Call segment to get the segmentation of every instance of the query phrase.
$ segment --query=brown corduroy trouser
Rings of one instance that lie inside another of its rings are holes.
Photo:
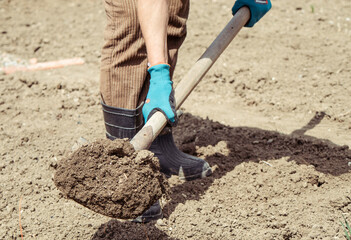
[[[105,0],[105,9],[107,17],[107,23],[104,36],[105,42],[102,51],[101,69],[100,78],[100,90],[102,99],[106,105],[120,108],[135,109],[145,99],[148,88],[147,56],[145,43],[141,31],[137,16],[136,6],[138,0]],[[170,16],[167,32],[168,36],[167,40],[169,57],[168,62],[171,66],[171,73],[172,75],[177,61],[178,50],[186,37],[186,22],[189,11],[189,0],[170,0],[169,16]]]

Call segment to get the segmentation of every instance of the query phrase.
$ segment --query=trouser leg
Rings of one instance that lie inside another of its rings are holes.
[[[142,37],[140,26],[138,21],[136,8],[137,0],[105,0],[105,9],[107,17],[107,23],[104,35],[105,42],[102,49],[101,71],[100,78],[100,91],[104,103],[110,106],[114,107],[130,109],[136,109],[145,98],[148,90],[147,56],[145,43]],[[186,22],[189,11],[189,0],[170,0],[170,12],[169,25],[167,31],[168,36],[169,60],[171,68],[172,75],[177,61],[178,50],[184,41],[186,34]]]

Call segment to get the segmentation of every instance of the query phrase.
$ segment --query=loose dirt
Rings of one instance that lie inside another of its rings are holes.
[[[73,154],[59,162],[54,179],[55,185],[63,192],[66,197],[71,199],[96,212],[110,217],[122,219],[131,219],[140,215],[165,194],[167,185],[166,178],[161,174],[158,159],[154,157],[152,153],[146,150],[136,152],[128,140],[119,140],[113,141],[107,140],[99,140],[78,149]]]
[[[177,144],[182,150],[207,160],[214,170],[213,175],[205,179],[182,183],[174,176],[169,181],[171,191],[170,200],[161,201],[164,218],[156,222],[141,224],[118,220],[98,214],[63,196],[54,184],[53,177],[59,162],[72,154],[71,148],[81,136],[91,142],[104,137],[104,126],[99,98],[99,63],[106,15],[101,0],[0,0],[0,51],[25,59],[37,58],[39,62],[78,57],[85,58],[85,65],[45,71],[0,75],[0,239],[21,239],[21,227],[25,239],[191,239],[259,239],[278,240],[345,239],[340,222],[343,215],[351,222],[351,77],[351,7],[350,0],[313,0],[273,1],[273,8],[255,27],[242,30],[182,106],[185,114],[173,130]],[[173,80],[177,84],[229,20],[233,1],[223,0],[194,0],[191,4],[187,38],[179,53],[178,63]]]

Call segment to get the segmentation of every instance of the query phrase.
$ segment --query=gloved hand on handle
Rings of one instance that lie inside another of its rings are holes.
[[[237,0],[234,5],[232,9],[233,16],[241,7],[247,6],[250,10],[251,15],[250,20],[246,23],[245,27],[253,27],[255,23],[259,21],[271,8],[272,7],[271,2],[270,0]]]
[[[151,76],[149,90],[146,98],[145,103],[142,109],[143,114],[145,123],[151,117],[153,113],[157,111],[161,111],[165,115],[170,125],[175,126],[177,122],[177,117],[175,107],[176,107],[173,88],[172,87],[172,82],[170,79],[170,65],[161,63],[163,64],[158,64],[151,67],[148,70]]]

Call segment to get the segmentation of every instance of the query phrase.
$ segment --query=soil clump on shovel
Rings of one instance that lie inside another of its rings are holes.
[[[122,219],[131,219],[140,215],[165,194],[167,194],[168,188],[168,184],[166,178],[160,172],[159,162],[152,152],[145,150],[135,151],[133,147],[128,140],[112,140],[102,139],[83,146],[66,158],[62,159],[59,163],[54,178],[55,185],[67,197],[98,213],[111,217]]]

